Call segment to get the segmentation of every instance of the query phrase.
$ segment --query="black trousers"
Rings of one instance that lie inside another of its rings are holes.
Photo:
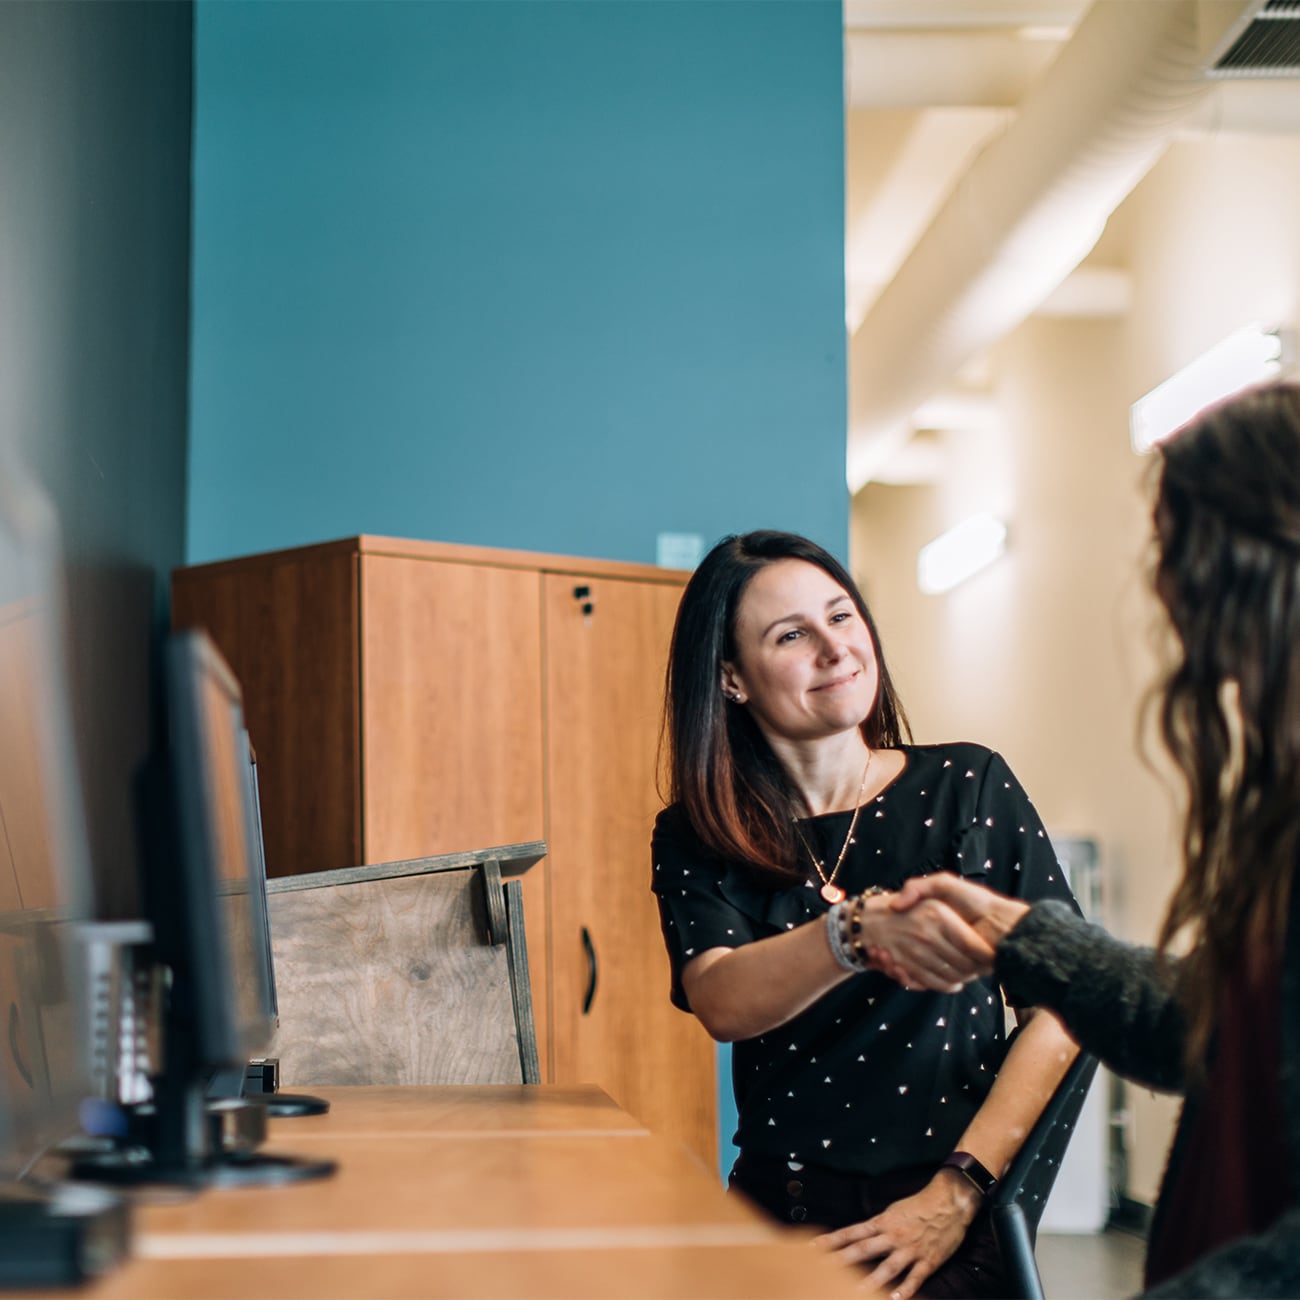
[[[791,1171],[786,1162],[741,1154],[729,1176],[730,1190],[742,1194],[780,1222],[834,1230],[869,1219],[897,1201],[922,1189],[933,1177],[936,1166],[915,1166],[869,1177],[808,1164]],[[976,1216],[956,1252],[926,1280],[918,1294],[931,1300],[996,1300],[1009,1294],[987,1208]],[[862,1266],[870,1272],[874,1262]]]

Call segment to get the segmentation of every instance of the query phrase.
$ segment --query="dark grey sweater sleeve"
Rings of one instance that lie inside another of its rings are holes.
[[[1143,1294],[1144,1300],[1194,1300],[1215,1297],[1250,1297],[1254,1300],[1291,1300],[1300,1295],[1300,1210],[1293,1209],[1284,1214],[1262,1233],[1240,1238],[1205,1256],[1187,1269]]]
[[[1057,901],[1037,902],[997,948],[996,974],[1010,998],[1025,1005],[1043,1007],[1055,1013],[1078,1043],[1121,1076],[1155,1089],[1177,1093],[1183,1088],[1186,1023],[1182,1007],[1162,972],[1155,950],[1126,944],[1078,917],[1067,905]]]

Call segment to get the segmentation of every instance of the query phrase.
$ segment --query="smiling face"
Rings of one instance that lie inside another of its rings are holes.
[[[870,632],[852,597],[820,567],[802,560],[785,559],[766,565],[751,579],[742,596],[736,614],[734,659],[722,665],[722,689],[729,697],[739,692],[758,726],[770,740],[799,742],[842,733],[860,725],[873,709],[879,685],[879,668]]]

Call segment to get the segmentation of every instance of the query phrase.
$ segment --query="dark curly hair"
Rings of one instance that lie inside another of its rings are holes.
[[[1178,636],[1181,653],[1157,697],[1161,734],[1188,788],[1182,840],[1184,869],[1162,926],[1160,946],[1166,953],[1180,933],[1193,942],[1179,974],[1189,1013],[1189,1065],[1203,1063],[1226,974],[1246,958],[1250,977],[1275,968],[1284,945],[1287,908],[1300,842],[1300,386],[1276,384],[1250,390],[1203,413],[1164,446],[1154,516],[1158,552],[1153,584]]]
[[[742,595],[756,573],[774,562],[795,558],[817,566],[850,595],[869,632],[878,664],[879,683],[874,707],[862,725],[863,736],[871,747],[892,747],[911,737],[906,718],[887,669],[875,624],[853,579],[826,550],[805,538],[786,532],[764,530],[722,538],[701,562],[686,587],[677,614],[667,668],[663,731],[669,747],[670,800],[680,802],[700,839],[720,857],[749,865],[757,878],[773,882],[788,879],[798,856],[791,817],[801,805],[799,793],[747,710],[727,705],[720,690],[721,664],[735,657],[735,620]]]

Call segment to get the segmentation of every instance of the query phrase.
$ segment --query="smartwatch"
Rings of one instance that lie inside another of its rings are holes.
[[[956,1151],[943,1160],[940,1167],[948,1167],[956,1169],[964,1175],[984,1197],[988,1197],[997,1186],[998,1181],[981,1162],[969,1153],[962,1151]]]

